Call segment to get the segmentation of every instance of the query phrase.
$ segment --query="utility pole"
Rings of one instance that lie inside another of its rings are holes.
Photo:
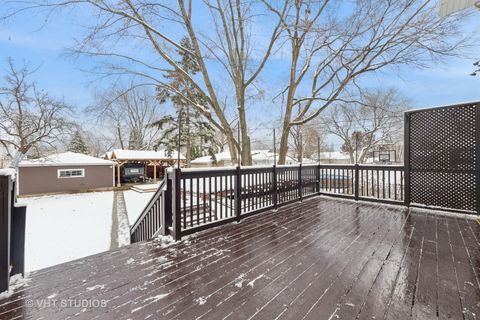
[[[273,129],[273,145],[274,161],[274,167],[276,164],[276,129]]]
[[[180,163],[181,159],[180,155],[181,147],[181,140],[182,122],[182,118],[181,116],[182,114],[180,109],[178,120],[178,151],[177,158],[177,168],[180,169]]]
[[[320,143],[320,136],[318,136],[317,139],[317,146],[318,160],[319,165],[320,163],[321,152]]]
[[[358,133],[355,133],[355,164],[358,164]]]
[[[240,168],[241,164],[241,141],[240,126],[240,122],[238,122],[237,128],[237,132],[238,150],[238,156],[237,163]]]

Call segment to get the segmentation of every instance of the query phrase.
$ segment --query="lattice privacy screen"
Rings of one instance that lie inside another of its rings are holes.
[[[478,183],[476,170],[479,159],[478,148],[478,125],[479,121],[477,108],[480,108],[479,103],[439,108],[429,109],[407,113],[406,129],[408,134],[407,149],[410,168],[410,203],[415,203],[446,208],[473,211],[477,211],[477,201]]]

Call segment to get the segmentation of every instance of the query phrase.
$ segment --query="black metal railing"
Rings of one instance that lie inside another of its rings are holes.
[[[176,240],[183,236],[216,226],[234,221],[239,221],[244,217],[319,194],[352,198],[358,200],[402,204],[404,199],[404,170],[402,166],[344,165],[301,165],[295,166],[251,167],[239,168],[178,169],[167,172],[165,180],[131,230],[132,242],[147,240],[159,233],[165,234],[171,233]]]
[[[15,177],[9,173],[5,174],[1,171],[0,176],[0,292],[8,290],[10,277],[14,275],[20,274],[24,275],[25,239],[26,206],[17,204],[16,195],[16,184]]]
[[[167,179],[163,179],[160,183],[158,188],[151,200],[147,204],[141,214],[131,228],[130,231],[131,243],[135,242],[144,241],[152,238],[161,233],[165,234],[166,232],[161,228],[165,228],[166,224],[165,220],[165,212],[170,210],[168,206],[171,206],[171,190],[167,190]]]
[[[404,202],[404,167],[396,165],[381,166],[375,165],[320,165],[320,193],[335,196],[350,197],[357,200],[376,201],[388,203],[398,203],[400,204]]]

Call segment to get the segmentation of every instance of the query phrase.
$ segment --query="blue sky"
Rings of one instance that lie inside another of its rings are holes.
[[[74,39],[82,34],[81,27],[75,24],[88,17],[87,13],[69,11],[51,18],[49,23],[39,29],[44,17],[43,15],[30,15],[16,18],[0,25],[0,72],[4,74],[6,57],[12,57],[18,65],[27,62],[39,69],[33,77],[38,83],[40,87],[59,97],[64,97],[66,101],[76,106],[80,116],[82,109],[93,102],[93,93],[100,87],[109,85],[106,81],[92,83],[93,76],[80,70],[85,69],[90,69],[96,64],[93,60],[86,58],[75,59],[65,54],[65,48],[72,44]],[[461,58],[452,58],[441,64],[432,64],[428,69],[420,69],[408,67],[402,67],[400,71],[388,70],[368,77],[363,80],[369,87],[391,86],[398,87],[413,103],[413,107],[418,108],[449,104],[468,101],[480,100],[480,77],[473,77],[469,76],[473,69],[474,57],[480,58],[480,50],[476,49],[477,55],[473,54],[469,57]],[[263,74],[261,80],[267,91],[279,91],[280,85],[277,80],[282,73],[281,68],[282,61],[272,61],[269,66],[268,71]],[[252,122],[264,122],[272,112],[272,101],[265,101],[255,107],[255,111],[250,112],[249,117]],[[475,30],[479,30],[480,12],[470,21],[465,22],[465,30],[469,32]]]

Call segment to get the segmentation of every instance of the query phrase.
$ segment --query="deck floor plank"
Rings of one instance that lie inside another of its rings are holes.
[[[6,298],[0,298],[0,320],[23,319],[73,320],[94,319],[303,319],[456,319],[479,319],[480,312],[480,224],[473,220],[430,214],[420,210],[319,197],[313,197],[247,219],[192,235],[177,243],[167,243],[156,240],[132,245],[31,273],[27,284]],[[103,306],[81,305],[86,301],[105,302]],[[71,305],[60,305],[70,298]]]

